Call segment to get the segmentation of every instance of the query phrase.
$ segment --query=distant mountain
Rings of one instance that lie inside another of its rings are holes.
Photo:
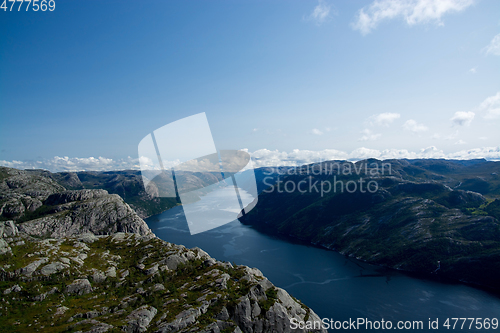
[[[406,271],[431,274],[500,290],[500,199],[500,162],[489,162],[484,160],[464,161],[436,160],[392,160],[380,161],[372,159],[355,163],[339,161],[333,161],[303,166],[290,171],[276,180],[268,179],[267,184],[272,184],[260,194],[255,208],[246,215],[239,218],[242,223],[251,225],[263,231],[297,238],[368,262]],[[327,192],[329,184],[338,186]],[[321,194],[321,181],[325,190]],[[360,189],[360,180],[365,187]]]
[[[371,159],[354,163],[343,161],[332,161],[298,167],[260,168],[255,170],[259,198],[257,206],[239,221],[265,231],[297,238],[373,263],[402,270],[435,275],[499,289],[498,276],[500,272],[500,163],[483,160],[464,161],[442,160],[392,160],[380,161]],[[124,207],[116,193],[141,217],[157,214],[178,204],[175,198],[159,198],[144,192],[141,174],[137,171],[56,173],[40,170],[21,171],[16,169],[0,168],[0,220],[29,221],[22,228],[47,235],[73,232],[74,226],[81,225],[81,200],[61,199],[65,191],[72,190],[84,197],[90,195],[87,203],[94,205],[95,211],[86,221],[100,221],[109,217],[118,221],[126,221],[114,213],[106,215],[104,207]],[[222,177],[218,175],[186,174],[184,183],[199,186]],[[127,230],[127,222],[116,224],[116,230],[108,230],[102,224],[90,222],[84,226],[85,230],[104,234]],[[64,229],[54,229],[55,215],[68,219]],[[326,186],[321,194],[321,182],[338,185],[336,191]],[[125,208],[115,210],[129,216],[134,216]],[[241,188],[249,186],[242,176]],[[372,192],[366,190],[369,184],[377,190]],[[159,187],[158,191],[172,191]],[[360,179],[365,187],[359,188]],[[358,187],[352,191],[356,182]]]

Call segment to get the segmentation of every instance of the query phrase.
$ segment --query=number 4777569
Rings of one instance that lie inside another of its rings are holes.
[[[12,11],[17,9],[17,11],[25,10],[26,11],[30,10],[37,11],[55,11],[55,0],[3,0],[2,4],[0,7],[0,9]],[[25,5],[25,8],[22,6]]]
[[[473,328],[480,330],[483,329],[489,330],[490,328],[494,330],[498,329],[499,325],[499,321],[498,318],[447,318],[443,326],[449,329],[467,329],[469,330]],[[469,321],[471,322],[469,324],[465,323]]]

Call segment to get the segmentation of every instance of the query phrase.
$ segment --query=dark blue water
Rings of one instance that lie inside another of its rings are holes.
[[[309,306],[322,318],[330,318],[343,321],[351,319],[364,318],[374,321],[389,320],[395,325],[399,321],[423,321],[424,329],[419,331],[436,331],[428,328],[429,317],[433,321],[439,318],[439,330],[468,332],[469,320],[460,331],[461,320],[454,329],[446,329],[443,325],[447,318],[500,318],[500,298],[486,292],[460,284],[450,284],[412,277],[390,270],[366,264],[343,256],[334,252],[281,239],[261,233],[236,221],[206,232],[191,236],[181,207],[176,207],[159,215],[148,218],[146,222],[158,237],[164,240],[189,247],[200,247],[218,260],[226,261],[258,268],[277,286],[283,288]],[[500,331],[490,328],[477,331]]]

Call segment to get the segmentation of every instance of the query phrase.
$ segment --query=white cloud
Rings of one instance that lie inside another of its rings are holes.
[[[460,139],[461,140],[459,140],[456,142],[454,143],[457,145],[462,145],[466,144],[466,142]]]
[[[410,119],[403,124],[403,128],[414,133],[419,133],[424,132],[428,130],[428,127],[423,124],[420,124],[415,121],[416,120]]]
[[[432,146],[425,148],[421,149],[417,155],[418,157],[416,158],[445,158],[445,155],[443,151],[438,149],[434,146]]]
[[[10,167],[24,169],[44,169],[55,172],[70,171],[96,171],[115,170],[140,169],[139,159],[133,159],[129,157],[126,159],[115,160],[103,157],[75,158],[63,157],[55,156],[54,158],[37,161],[0,161],[0,165]]]
[[[273,151],[266,149],[261,149],[251,153],[251,154],[255,167],[270,166],[297,166],[305,164],[312,163],[319,161],[334,160],[345,160],[348,158],[348,154],[344,152],[332,149],[328,149],[321,151],[300,150],[296,149],[289,153],[285,152],[281,152],[277,150]]]
[[[451,119],[452,122],[457,125],[462,126],[469,126],[474,118],[475,117],[475,113],[470,111],[468,112],[464,112],[460,111],[455,113],[455,114]]]
[[[464,150],[446,154],[434,146],[430,146],[414,152],[403,149],[393,149],[379,150],[362,147],[354,150],[350,153],[332,149],[327,149],[320,151],[301,150],[296,149],[289,153],[276,150],[261,149],[250,153],[254,162],[254,167],[277,166],[295,166],[332,160],[348,160],[355,161],[370,158],[376,158],[381,160],[390,159],[420,159],[431,158],[458,159],[462,160],[484,158],[488,160],[500,160],[500,147],[487,147]],[[83,171],[140,170],[139,160],[130,157],[123,159],[116,160],[100,157],[78,158],[56,157],[52,159],[41,161],[0,161],[0,165],[20,169],[45,169],[52,172],[71,171]],[[180,163],[179,161],[168,162],[167,168]]]
[[[364,135],[362,137],[357,140],[359,141],[374,141],[381,137],[382,134],[378,133],[377,134],[373,133],[370,129],[365,129],[362,131],[360,132]]]
[[[316,22],[316,24],[320,24],[325,22],[330,16],[331,10],[331,6],[327,4],[324,0],[318,0],[318,5],[314,8],[312,12],[308,17],[308,19]]]
[[[363,147],[356,149],[349,154],[349,160],[359,160],[371,158],[378,158],[381,156],[381,152],[375,149],[371,149]]]
[[[483,113],[485,118],[488,119],[493,119],[500,118],[500,92],[497,92],[497,94],[489,97],[484,100],[475,111]]]
[[[478,148],[467,150],[460,151],[455,153],[448,154],[446,158],[453,159],[460,159],[464,160],[471,159],[477,159],[484,158],[488,160],[500,160],[500,147],[485,147],[481,148]]]
[[[281,152],[277,150],[273,151],[262,149],[251,154],[256,166],[256,167],[273,166],[295,166],[331,160],[348,160],[355,161],[370,158],[376,158],[381,160],[390,159],[456,159],[463,160],[484,158],[488,160],[500,160],[500,147],[486,147],[460,151],[447,154],[434,146],[431,146],[414,152],[403,149],[393,149],[379,150],[362,147],[354,150],[350,153],[334,150],[312,151],[295,149],[292,153]]]
[[[491,41],[483,50],[486,54],[487,55],[491,55],[489,54],[500,56],[500,34],[497,34]]]
[[[477,72],[477,67],[476,67],[469,69],[469,71],[468,72],[472,74],[476,74]]]
[[[315,129],[312,129],[311,133],[317,135],[321,135],[324,133],[318,129],[314,128]]]
[[[359,10],[355,21],[352,25],[353,28],[360,31],[364,35],[369,33],[378,26],[381,21],[393,19],[404,19],[409,26],[433,21],[439,25],[443,25],[440,17],[449,12],[458,12],[465,9],[474,3],[474,0],[376,0],[370,5]]]
[[[368,120],[372,125],[387,126],[388,126],[397,119],[398,119],[402,116],[398,113],[392,113],[386,112],[388,113],[383,113],[369,117]]]

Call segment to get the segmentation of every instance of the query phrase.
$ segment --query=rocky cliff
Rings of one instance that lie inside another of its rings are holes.
[[[20,231],[29,235],[39,237],[62,237],[80,234],[88,232],[99,235],[121,232],[128,232],[146,235],[152,233],[145,223],[117,194],[110,194],[104,190],[67,190],[52,179],[38,173],[5,168],[0,168],[0,218],[4,220],[11,219],[17,222]]]
[[[99,235],[106,234],[112,234],[118,232],[127,232],[145,235],[151,233],[145,222],[116,194],[111,195],[103,190],[82,190],[78,191],[66,191],[50,195],[45,202],[45,207],[51,207],[46,210],[47,214],[43,217],[23,222],[19,226],[20,231],[33,236],[44,237],[62,237],[75,235],[88,232]]]
[[[259,270],[217,261],[199,248],[190,249],[163,241],[150,234],[142,236],[137,234],[122,233],[106,236],[98,236],[89,233],[66,237],[37,240],[19,231],[14,222],[0,222],[0,230],[3,253],[0,257],[0,290],[2,301],[0,308],[0,327],[7,328],[12,332],[105,332],[109,331],[142,332],[290,332],[290,321],[292,317],[300,321],[320,321],[315,313],[283,290],[274,286]]]
[[[157,214],[175,206],[178,204],[175,198],[162,198],[153,196],[145,192],[140,171],[132,171],[134,170],[125,171],[91,172],[93,171],[52,173],[44,170],[19,170],[0,167],[0,181],[3,175],[10,177],[14,174],[18,174],[20,179],[40,179],[58,188],[47,192],[52,193],[62,190],[104,189],[110,194],[117,194],[142,218]]]

